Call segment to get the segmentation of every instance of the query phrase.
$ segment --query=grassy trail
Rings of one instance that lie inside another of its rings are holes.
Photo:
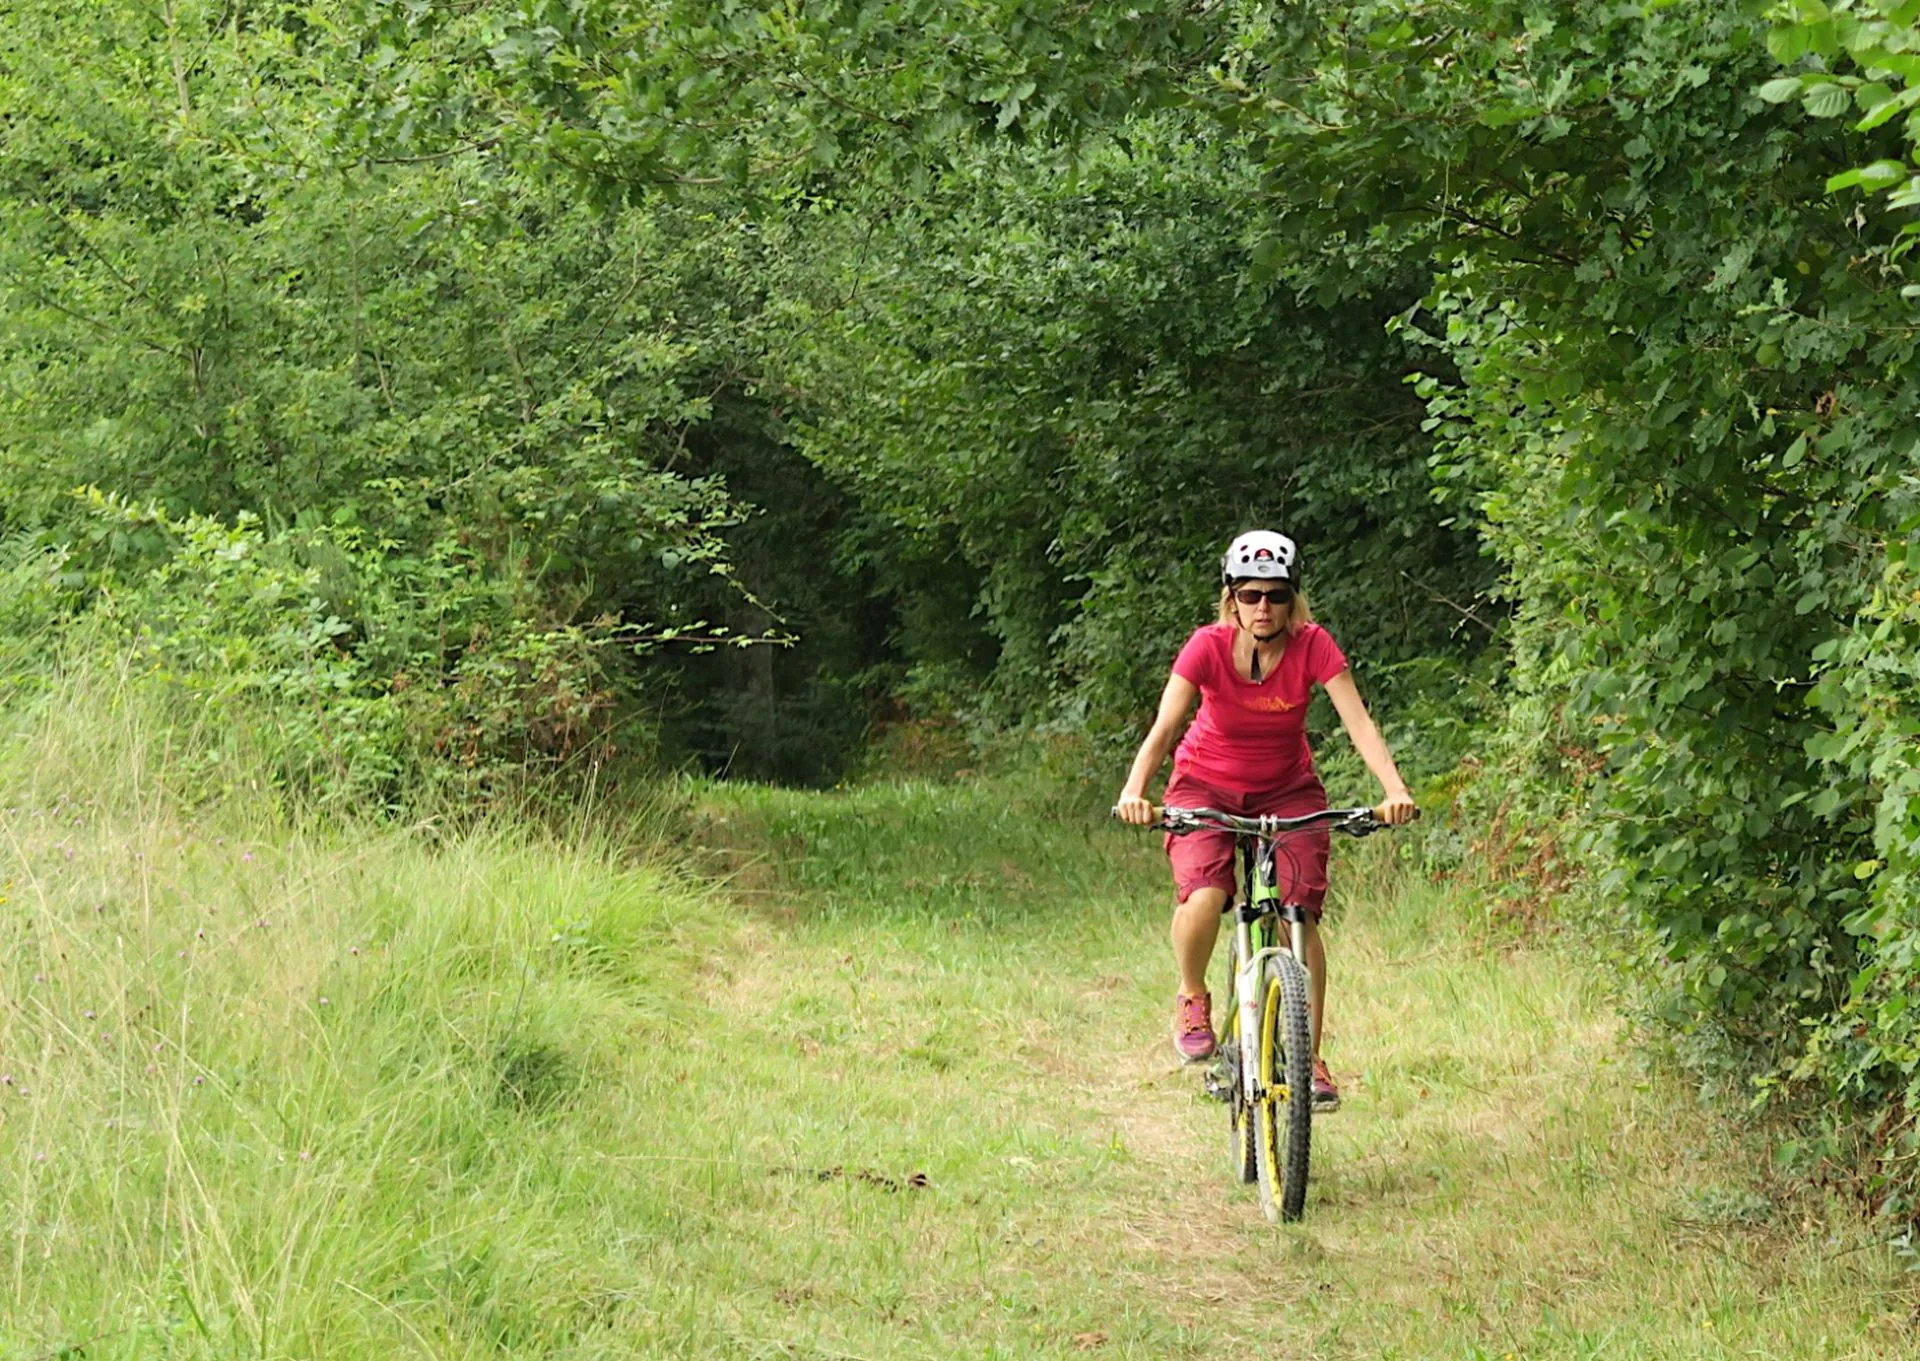
[[[1224,1115],[1170,1057],[1163,867],[1153,840],[987,788],[873,788],[829,797],[753,790],[714,791],[710,835],[745,852],[735,891],[755,908],[745,952],[725,964],[720,995],[782,1056],[786,1091],[741,1140],[757,1162],[929,1177],[926,1192],[797,1179],[777,1196],[788,1224],[756,1287],[731,1294],[742,1332],[763,1338],[762,1355],[822,1356],[1831,1357],[1912,1355],[1911,1301],[1883,1253],[1767,1196],[1756,1168],[1696,1110],[1636,1076],[1606,1005],[1563,951],[1477,946],[1472,904],[1392,879],[1351,851],[1334,911],[1330,1056],[1347,1089],[1346,1110],[1319,1122],[1308,1221],[1276,1230],[1228,1175]]]
[[[123,778],[82,799],[86,768],[28,753],[0,809],[0,1358],[728,1358],[734,1361],[935,1361],[942,1358],[1557,1358],[1898,1357],[1916,1352],[1912,1294],[1884,1249],[1793,1201],[1775,1202],[1726,1134],[1621,1060],[1608,1010],[1563,952],[1478,945],[1470,906],[1346,856],[1337,867],[1330,1058],[1347,1081],[1348,1109],[1319,1123],[1308,1222],[1274,1229],[1228,1175],[1223,1113],[1170,1057],[1163,865],[1151,841],[1020,784],[877,786],[828,795],[729,787],[698,788],[689,839],[727,873],[725,886],[660,870],[590,835],[505,830],[444,839],[425,828],[307,838],[244,820],[182,822]]]

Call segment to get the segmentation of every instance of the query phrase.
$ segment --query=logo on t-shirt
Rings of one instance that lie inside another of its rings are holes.
[[[1245,698],[1241,702],[1242,707],[1259,712],[1287,712],[1300,706],[1276,695],[1263,695]]]

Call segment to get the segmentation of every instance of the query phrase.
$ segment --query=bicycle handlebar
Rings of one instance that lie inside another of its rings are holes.
[[[1147,825],[1177,836],[1209,828],[1247,835],[1270,837],[1323,824],[1357,838],[1394,826],[1383,815],[1384,807],[1360,807],[1323,810],[1295,817],[1267,815],[1245,818],[1208,808],[1187,808],[1154,806],[1155,822]]]

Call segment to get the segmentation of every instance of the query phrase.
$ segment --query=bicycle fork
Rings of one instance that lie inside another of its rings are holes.
[[[1256,889],[1253,901],[1233,904],[1234,925],[1235,995],[1238,1016],[1241,1089],[1249,1106],[1269,1095],[1260,1084],[1261,1009],[1264,998],[1264,969],[1269,958],[1284,952],[1291,953],[1311,982],[1305,952],[1305,910],[1295,905],[1279,906],[1272,886],[1265,886],[1265,894]],[[1288,922],[1289,944],[1254,950],[1253,924],[1270,913]]]

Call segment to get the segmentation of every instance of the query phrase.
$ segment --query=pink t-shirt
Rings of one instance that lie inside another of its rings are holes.
[[[1312,623],[1289,637],[1278,663],[1257,683],[1244,679],[1233,664],[1234,624],[1207,625],[1195,631],[1181,650],[1171,670],[1199,688],[1202,704],[1175,753],[1174,768],[1206,783],[1226,790],[1279,791],[1315,776],[1304,732],[1312,684],[1323,684],[1347,668],[1348,661],[1328,632]]]

